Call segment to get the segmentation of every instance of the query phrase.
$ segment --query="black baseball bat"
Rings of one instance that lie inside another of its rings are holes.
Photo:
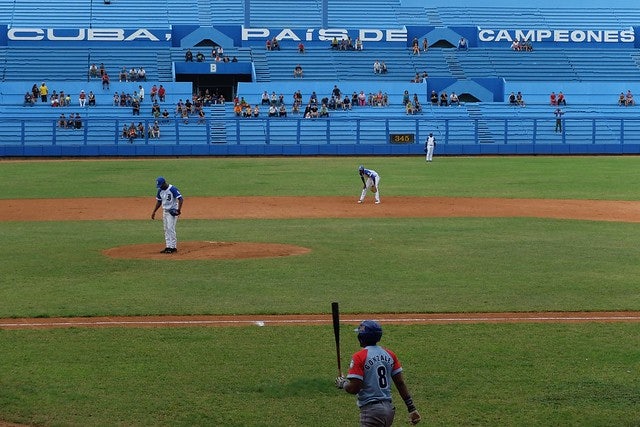
[[[340,336],[339,313],[339,306],[338,302],[332,302],[332,314],[334,335],[336,347],[337,365],[338,375],[342,377],[343,375],[341,367],[340,346]]]

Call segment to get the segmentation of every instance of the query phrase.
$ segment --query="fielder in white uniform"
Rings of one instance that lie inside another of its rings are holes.
[[[379,187],[380,177],[376,171],[364,168],[364,166],[360,165],[358,170],[361,179],[363,183],[363,187],[361,195],[357,203],[363,203],[367,193],[371,189],[374,193],[375,201],[376,205],[380,203]]]
[[[433,154],[435,146],[435,138],[432,133],[430,133],[426,141],[425,146],[426,156],[426,160],[427,162],[431,162],[433,157]]]
[[[156,184],[158,189],[156,197],[156,204],[150,218],[155,219],[155,213],[162,205],[163,211],[163,222],[166,247],[160,253],[173,253],[177,252],[177,246],[176,225],[178,217],[181,213],[181,209],[183,204],[183,198],[179,190],[172,185],[167,183],[164,177],[157,177]]]

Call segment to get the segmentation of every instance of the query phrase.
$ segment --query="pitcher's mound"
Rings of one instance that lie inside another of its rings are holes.
[[[125,259],[166,259],[189,260],[220,259],[235,259],[280,257],[298,255],[309,253],[311,249],[293,245],[272,243],[232,242],[199,241],[179,242],[177,252],[171,254],[159,253],[164,249],[161,243],[132,245],[117,247],[104,250],[103,254],[109,257]]]

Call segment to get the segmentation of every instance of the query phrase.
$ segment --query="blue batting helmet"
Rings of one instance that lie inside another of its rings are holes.
[[[358,169],[360,173],[361,172],[364,171],[364,166],[362,165],[360,165]]]
[[[164,177],[161,176],[156,179],[156,186],[157,188],[161,188],[162,186],[166,181]]]
[[[382,329],[380,325],[376,322],[372,320],[364,320],[359,326],[356,330],[358,333],[358,339],[361,345],[361,346],[374,345],[381,339],[382,335]]]

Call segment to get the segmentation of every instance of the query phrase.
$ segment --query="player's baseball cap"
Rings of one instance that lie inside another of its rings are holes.
[[[161,176],[156,179],[156,184],[157,188],[163,187],[162,186],[166,181],[164,177]]]

